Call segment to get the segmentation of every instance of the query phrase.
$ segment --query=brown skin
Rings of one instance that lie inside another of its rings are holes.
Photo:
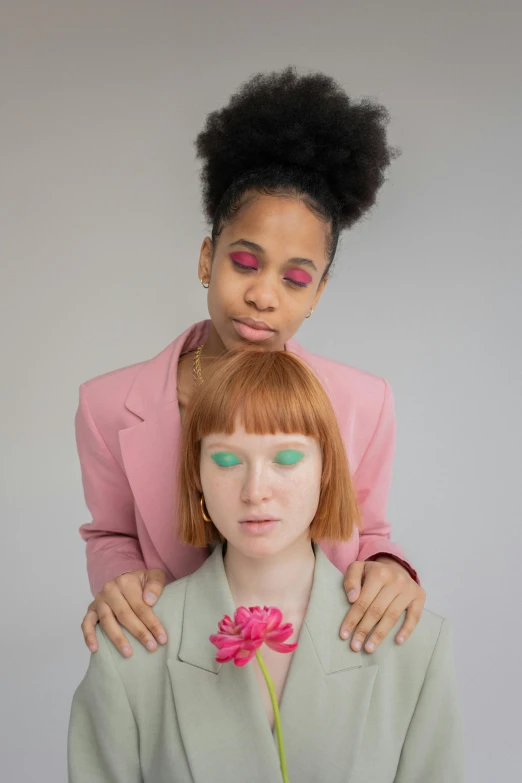
[[[202,243],[197,275],[208,287],[208,308],[211,321],[209,336],[201,360],[203,377],[212,371],[212,359],[227,350],[250,346],[235,331],[232,319],[247,317],[263,321],[276,331],[273,336],[258,345],[267,350],[280,350],[297,331],[305,318],[317,305],[328,281],[326,272],[328,261],[326,248],[328,227],[298,198],[245,194],[242,206],[234,221],[223,227],[214,247],[209,236]],[[357,562],[350,565],[345,576],[345,589],[352,605],[341,627],[341,637],[346,638],[353,632],[351,647],[357,650],[366,640],[365,649],[372,653],[407,609],[407,617],[395,640],[400,644],[409,637],[419,620],[425,601],[425,593],[400,563],[384,555],[371,562]],[[97,648],[95,625],[99,621],[107,635],[125,657],[132,655],[132,649],[120,626],[125,628],[151,651],[166,641],[166,634],[151,608],[160,596],[165,582],[165,572],[152,569],[131,572],[108,582],[90,605],[82,625],[86,645],[94,652]],[[181,414],[194,389],[192,374],[192,352],[181,358],[178,367],[178,394]],[[256,258],[259,269],[243,271],[233,265],[229,253],[236,251],[248,252]],[[304,288],[294,285],[286,275],[291,269],[302,268],[312,277],[312,282]],[[254,251],[245,245],[230,246],[240,240],[248,240],[263,249]],[[296,264],[294,258],[308,259],[314,266]]]
[[[205,283],[209,282],[208,309],[212,323],[205,353],[209,356],[216,356],[225,349],[241,348],[245,344],[234,330],[230,320],[235,317],[249,317],[267,322],[269,326],[277,330],[273,337],[261,344],[266,350],[282,350],[286,342],[295,334],[310,311],[316,307],[327,283],[325,275],[328,262],[326,255],[327,225],[318,219],[303,202],[294,199],[258,196],[250,199],[234,222],[224,227],[217,241],[213,258],[211,240],[206,237],[201,248],[198,275]],[[230,252],[242,250],[255,254],[243,245],[230,246],[243,238],[262,247],[264,251],[255,253],[260,270],[243,272],[234,268],[229,256]],[[303,266],[313,280],[306,288],[297,287],[284,274],[300,266],[288,260],[296,257],[309,259],[317,267]]]

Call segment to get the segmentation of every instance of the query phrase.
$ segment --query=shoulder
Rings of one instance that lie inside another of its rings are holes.
[[[359,660],[359,665],[379,665],[385,671],[393,670],[397,674],[403,672],[405,676],[417,672],[417,680],[422,680],[427,669],[435,649],[439,645],[451,647],[451,632],[449,620],[427,609],[423,610],[420,620],[413,633],[404,644],[398,645],[395,639],[406,617],[405,611],[374,653],[367,653],[364,649],[358,653],[354,653],[346,642],[340,641],[338,632],[349,606],[343,584],[342,576],[320,549],[316,546],[316,578],[317,588],[309,609],[313,614],[312,621],[317,628],[323,627],[331,641],[331,654],[341,669],[345,660],[356,655]],[[327,601],[328,613],[324,610]]]
[[[95,404],[97,400],[105,398],[107,394],[115,394],[124,398],[129,391],[138,375],[144,370],[152,366],[163,364],[162,360],[167,360],[174,348],[176,341],[174,341],[165,348],[158,354],[151,358],[107,372],[89,379],[82,383],[81,387],[87,394],[89,398],[89,402]]]
[[[393,414],[393,395],[389,384],[384,378],[329,358],[308,352],[292,340],[288,348],[302,359],[313,369],[327,391],[338,416],[341,421],[348,416],[352,417],[356,414],[358,419],[366,422],[374,429],[381,415]]]
[[[119,397],[124,399],[141,369],[147,364],[148,359],[131,365],[120,368],[114,370],[89,379],[81,384],[80,388],[81,392],[87,396],[91,407],[97,407],[101,400],[107,399],[107,394]]]
[[[422,614],[418,624],[409,638],[403,645],[396,644],[395,638],[405,619],[405,612],[401,617],[396,625],[373,654],[364,653],[371,663],[377,664],[380,668],[381,676],[399,683],[404,683],[404,687],[414,691],[419,690],[423,683],[431,663],[434,658],[445,661],[443,668],[448,670],[451,666],[452,654],[451,631],[449,620],[425,608]],[[441,652],[442,656],[436,656],[436,650]]]
[[[161,621],[169,637],[181,627],[183,611],[187,587],[191,574],[166,585],[160,598],[153,609],[155,613]]]
[[[186,586],[189,577],[185,577],[166,586],[154,609],[155,613],[163,624],[169,641],[164,645],[158,645],[157,649],[152,653],[146,650],[141,643],[131,637],[133,652],[129,658],[124,658],[114,646],[99,624],[96,629],[96,633],[99,647],[98,651],[91,656],[91,663],[96,659],[97,668],[109,672],[121,679],[127,691],[134,692],[139,682],[139,676],[146,675],[148,686],[152,687],[152,682],[156,678],[161,680],[164,675],[168,658],[177,653],[179,646],[182,624]],[[128,637],[128,632],[122,629]]]
[[[80,411],[86,416],[92,416],[100,430],[125,427],[135,422],[135,411],[139,415],[148,407],[166,401],[172,397],[175,389],[176,378],[172,376],[172,360],[179,338],[155,356],[149,359],[105,373],[85,381],[80,387]]]

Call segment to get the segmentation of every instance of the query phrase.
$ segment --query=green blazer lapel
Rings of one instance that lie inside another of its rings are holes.
[[[215,661],[216,649],[209,641],[209,636],[217,631],[217,624],[225,614],[232,615],[235,609],[223,566],[222,548],[220,545],[201,568],[187,580],[180,647],[177,658],[170,657],[167,664],[174,696],[180,734],[195,783],[210,783],[242,779],[254,783],[264,783],[281,778],[277,749],[263,707],[256,678],[251,665],[240,668],[231,663],[220,665]]]
[[[355,767],[362,739],[378,666],[372,664],[372,656],[364,652],[355,653],[339,636],[340,625],[349,606],[343,586],[341,574],[328,560],[319,547],[315,547],[316,565],[310,602],[291,666],[281,702],[281,715],[290,780],[323,780],[329,783],[347,783]]]

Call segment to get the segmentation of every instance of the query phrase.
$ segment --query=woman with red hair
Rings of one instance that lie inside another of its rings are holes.
[[[274,711],[256,659],[241,668],[218,663],[210,639],[222,617],[243,606],[277,607],[293,628],[288,655],[268,648],[263,654],[281,710],[289,780],[301,783],[392,783],[462,783],[462,741],[448,621],[426,610],[409,645],[396,645],[389,636],[373,655],[354,651],[335,634],[344,616],[346,598],[341,575],[316,542],[346,542],[360,521],[342,437],[329,398],[313,371],[291,352],[237,352],[216,363],[207,383],[200,387],[185,412],[178,467],[178,521],[180,538],[187,546],[212,548],[212,554],[196,572],[167,586],[155,608],[169,639],[152,657],[140,646],[132,657],[121,657],[98,626],[98,649],[74,698],[69,733],[69,783],[214,783],[239,779],[254,783],[280,780],[278,751],[273,737]]]

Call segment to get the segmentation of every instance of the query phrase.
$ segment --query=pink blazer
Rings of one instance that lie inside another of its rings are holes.
[[[210,321],[204,321],[192,326],[153,359],[108,373],[82,384],[76,420],[76,435],[86,502],[93,519],[79,530],[86,543],[89,580],[94,595],[108,581],[125,572],[145,568],[160,568],[166,571],[168,582],[183,577],[200,567],[208,555],[207,550],[181,544],[176,535],[176,473],[180,435],[180,419],[177,398],[177,365],[180,354],[194,349],[206,339]],[[392,392],[384,380],[329,359],[310,354],[292,340],[285,346],[309,364],[317,374],[328,394],[336,412],[346,449],[363,521],[363,529],[355,531],[351,541],[343,543],[321,542],[321,547],[332,562],[343,572],[354,560],[367,560],[379,554],[389,554],[404,564],[416,580],[417,575],[398,545],[390,541],[391,528],[384,515],[391,478],[395,436],[395,422]]]

